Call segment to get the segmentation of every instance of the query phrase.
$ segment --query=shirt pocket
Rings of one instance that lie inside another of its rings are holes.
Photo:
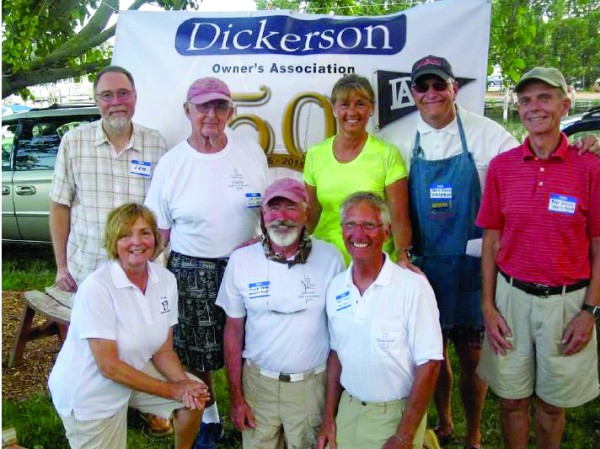
[[[384,360],[397,360],[401,355],[402,343],[404,339],[404,332],[398,320],[395,321],[388,320],[374,323],[371,330],[371,346],[374,354],[380,357]]]

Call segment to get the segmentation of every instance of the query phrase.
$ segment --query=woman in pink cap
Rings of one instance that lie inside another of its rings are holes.
[[[211,371],[224,367],[223,335],[225,315],[215,302],[228,257],[235,247],[260,233],[259,214],[262,194],[268,184],[268,168],[265,154],[256,142],[246,139],[241,139],[225,133],[226,125],[235,112],[228,85],[216,78],[208,77],[196,80],[189,88],[183,108],[191,124],[191,135],[168,152],[157,165],[145,203],[156,212],[164,245],[172,244],[167,267],[177,278],[179,295],[179,321],[174,334],[174,346],[183,364],[209,386],[212,398],[206,405],[202,426],[195,448],[214,448],[221,434],[222,428],[216,406]]]

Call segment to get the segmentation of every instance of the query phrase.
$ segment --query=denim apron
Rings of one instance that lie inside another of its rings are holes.
[[[461,118],[457,114],[457,123],[463,151],[458,155],[442,160],[425,160],[423,150],[420,145],[420,134],[417,130],[410,168],[409,184],[410,198],[410,209],[413,232],[413,252],[416,257],[415,264],[421,268],[427,276],[435,292],[440,313],[440,321],[443,329],[449,329],[455,326],[482,328],[483,324],[480,301],[481,281],[481,259],[465,255],[465,249],[468,240],[482,237],[482,231],[474,225],[481,199],[481,188],[475,164],[472,155],[468,149]]]

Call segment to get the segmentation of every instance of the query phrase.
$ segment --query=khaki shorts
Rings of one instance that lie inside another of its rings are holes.
[[[66,436],[72,449],[125,449],[127,433],[127,410],[128,406],[136,409],[143,413],[149,413],[166,418],[170,418],[174,410],[184,407],[180,402],[136,391],[132,391],[128,405],[118,410],[116,414],[108,418],[92,420],[78,420],[71,416],[61,416],[66,432]],[[144,367],[143,372],[155,378],[166,380],[155,368],[151,361]],[[200,380],[189,373],[186,373],[189,378],[195,380]]]
[[[599,393],[598,374],[598,356],[596,348],[596,332],[595,328],[591,341],[582,351],[570,356],[563,356],[562,337],[569,323],[581,310],[587,292],[587,288],[564,294],[541,297],[531,295],[511,286],[500,273],[497,278],[496,297],[496,306],[506,321],[511,331],[511,341],[513,349],[505,355],[496,355],[490,350],[486,334],[478,371],[479,376],[483,378],[497,395],[506,399],[518,399],[527,398],[535,394],[546,403],[562,408],[579,406],[597,397]]]
[[[242,432],[244,449],[283,449],[285,440],[286,449],[305,449],[315,447],[324,408],[325,397],[326,371],[312,375],[304,380],[295,382],[285,382],[260,375],[258,367],[245,363],[242,374],[244,397],[253,412],[256,427]]]
[[[406,408],[407,403],[406,399],[381,403],[363,402],[353,397],[344,391],[341,396],[336,419],[336,441],[338,449],[380,449],[388,439],[396,433],[397,427]],[[418,449],[422,448],[426,425],[426,414],[421,421],[413,441],[413,448]]]

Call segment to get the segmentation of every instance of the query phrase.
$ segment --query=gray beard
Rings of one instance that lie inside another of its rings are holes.
[[[286,233],[280,233],[276,230],[268,227],[267,232],[269,237],[273,243],[280,247],[285,248],[292,245],[297,241],[300,234],[300,229],[297,227],[290,232]]]
[[[131,124],[131,120],[126,118],[107,118],[109,119],[105,119],[105,123],[110,129],[111,130],[117,132],[121,132],[127,130]]]

